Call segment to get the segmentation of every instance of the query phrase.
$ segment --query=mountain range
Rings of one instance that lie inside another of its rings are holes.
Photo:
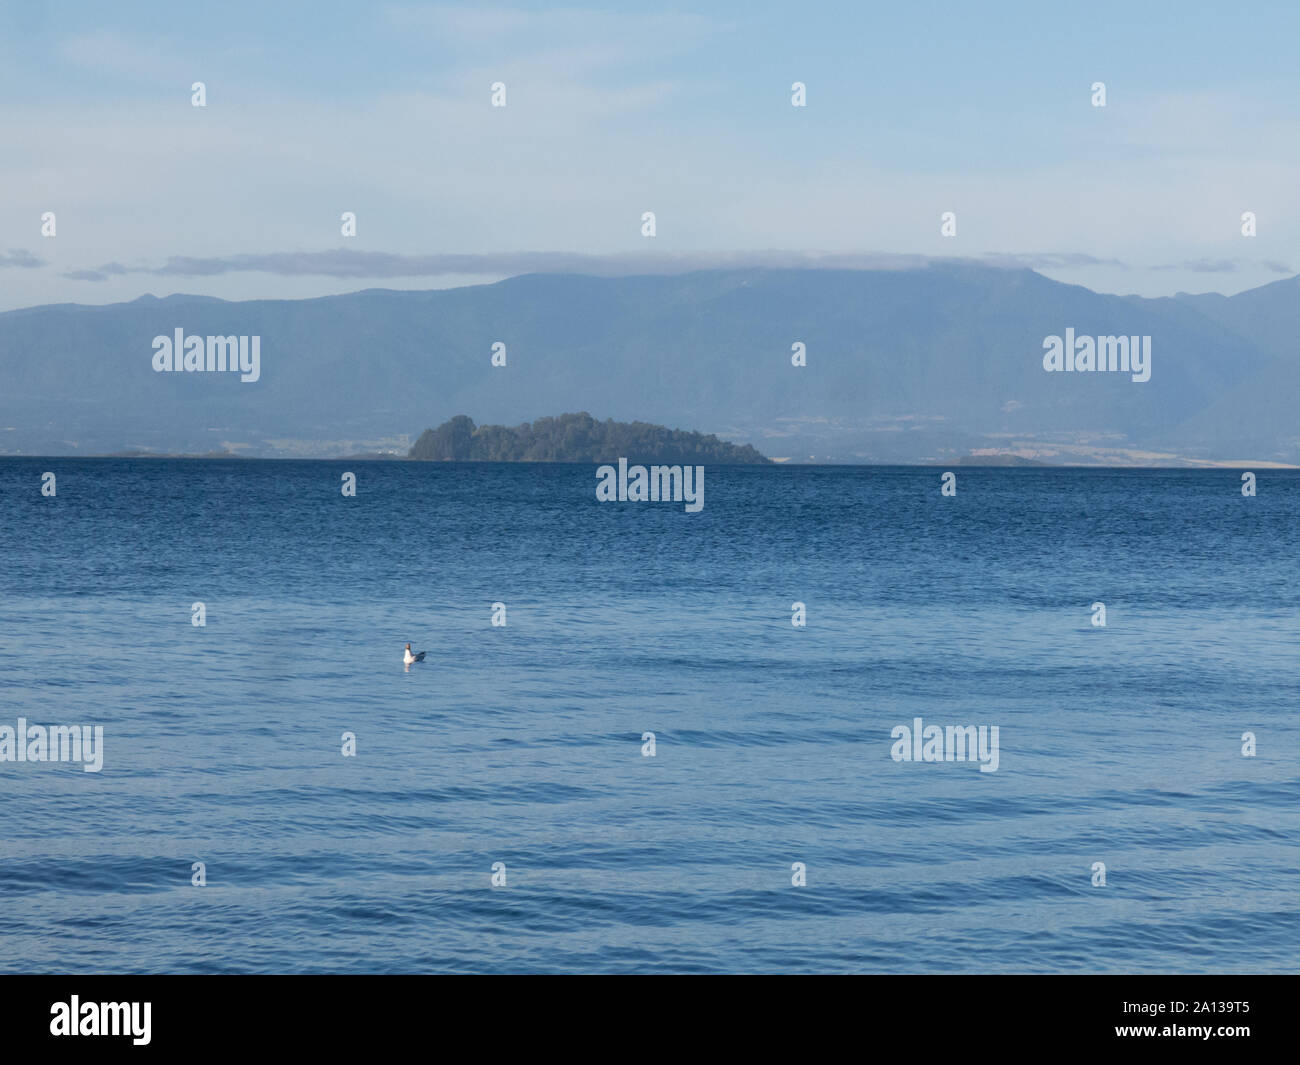
[[[665,276],[524,275],[488,285],[429,291],[372,290],[314,299],[234,302],[178,294],[106,306],[50,305],[0,313],[0,454],[82,454],[135,451],[322,457],[369,451],[406,455],[418,431],[469,410],[483,422],[513,425],[566,410],[696,430],[794,462],[931,462],[1021,459],[1051,462],[1166,464],[1237,462],[1299,464],[1300,278],[1294,277],[1232,296],[1183,294],[1157,299],[1100,294],[1026,270],[947,262],[906,270],[756,269],[712,270]],[[1137,383],[1126,373],[1048,373],[1043,367],[1044,339],[1071,329],[1078,336],[1151,336],[1151,380]],[[260,376],[249,382],[230,372],[156,372],[153,341],[181,329],[186,336],[260,336]],[[807,365],[792,365],[794,345],[803,345]]]

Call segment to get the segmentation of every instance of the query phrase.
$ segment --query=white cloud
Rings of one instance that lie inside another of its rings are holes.
[[[922,172],[903,157],[881,158],[832,123],[795,137],[775,119],[767,133],[736,127],[711,111],[704,87],[715,75],[708,62],[637,67],[646,57],[678,56],[724,32],[725,23],[695,15],[395,8],[388,15],[402,31],[451,44],[458,59],[435,78],[437,88],[356,95],[345,102],[225,79],[205,110],[187,106],[191,69],[164,71],[181,89],[124,105],[110,90],[75,101],[10,100],[0,114],[1,231],[51,264],[27,277],[0,299],[39,302],[88,297],[90,285],[62,280],[62,275],[112,262],[155,265],[174,257],[322,251],[340,246],[339,213],[358,212],[357,251],[418,255],[555,250],[595,254],[640,254],[650,245],[638,234],[641,211],[657,212],[655,251],[663,255],[781,248],[959,257],[1053,253],[1122,261],[1128,268],[1045,261],[1044,273],[1096,287],[1155,294],[1225,282],[1244,288],[1276,277],[1262,261],[1290,262],[1300,241],[1300,121],[1243,94],[1201,92],[1115,100],[1070,154],[1045,156],[1038,165],[974,171],[955,155],[946,173]],[[62,58],[91,68],[126,73],[167,53],[157,40],[104,32],[68,39]],[[246,275],[211,282],[225,296],[255,291]],[[489,107],[489,85],[498,78],[509,84],[509,107]],[[39,241],[39,215],[59,212],[59,237]],[[95,293],[138,291],[139,282],[127,276],[94,287]],[[1258,212],[1259,237],[1239,237],[1242,210]],[[1208,275],[1194,264],[1241,259],[1232,274]],[[940,237],[939,214],[957,211],[958,238]],[[301,280],[277,282],[274,294],[311,292]]]

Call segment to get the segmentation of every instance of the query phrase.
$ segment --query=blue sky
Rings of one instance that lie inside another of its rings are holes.
[[[817,254],[866,265],[950,255],[1028,264],[1053,277],[1109,292],[1238,291],[1300,271],[1300,72],[1294,58],[1300,11],[1295,4],[715,4],[697,7],[288,3],[198,5],[57,3],[0,5],[0,309],[62,301],[101,303],[184,290],[229,298],[312,296],[375,286],[425,288],[489,279],[529,267],[633,270],[776,261]],[[190,106],[190,83],[206,82],[208,107]],[[341,212],[357,213],[357,237],[339,235]],[[790,106],[791,82],[807,84],[808,107]],[[957,213],[957,237],[940,237],[942,212]],[[489,104],[493,81],[507,83],[507,108]],[[1258,236],[1241,236],[1241,212],[1257,213]],[[57,237],[41,237],[43,212],[57,213]],[[1091,106],[1092,82],[1106,82],[1107,107]],[[641,236],[640,215],[656,212],[657,236]]]

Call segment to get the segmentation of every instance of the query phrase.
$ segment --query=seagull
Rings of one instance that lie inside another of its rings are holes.
[[[417,654],[412,653],[410,643],[406,643],[404,658],[404,663],[409,666],[411,664],[423,661],[427,652],[420,652]]]

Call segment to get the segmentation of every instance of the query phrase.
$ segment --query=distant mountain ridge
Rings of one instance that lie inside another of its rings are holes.
[[[619,423],[607,418],[603,423],[584,412],[544,418],[512,428],[498,425],[476,426],[468,416],[458,415],[436,429],[425,429],[409,452],[410,459],[431,461],[568,462],[611,462],[622,456],[642,462],[679,463],[760,464],[770,462],[750,445],[738,446],[719,441],[718,437],[642,423]]]
[[[491,424],[515,426],[557,411],[594,410],[619,421],[685,426],[794,461],[947,462],[976,451],[1054,462],[1175,462],[1247,459],[1300,463],[1300,364],[1294,344],[1300,322],[1300,281],[1295,277],[1233,296],[1181,296],[1155,300],[1099,294],[1025,270],[947,263],[906,270],[746,269],[635,277],[527,275],[488,285],[433,291],[374,290],[308,300],[234,302],[180,295],[101,307],[57,305],[0,313],[0,453],[57,454],[143,450],[276,456],[333,456],[363,452],[406,454],[419,430],[469,410]],[[1139,384],[1120,374],[1047,373],[1042,368],[1043,340],[1071,328],[1081,335],[1152,336],[1152,379]],[[177,329],[199,336],[261,336],[261,378],[250,384],[229,373],[154,373],[151,343]],[[805,345],[806,366],[791,365],[794,344]],[[491,364],[494,344],[504,345],[505,366]]]

